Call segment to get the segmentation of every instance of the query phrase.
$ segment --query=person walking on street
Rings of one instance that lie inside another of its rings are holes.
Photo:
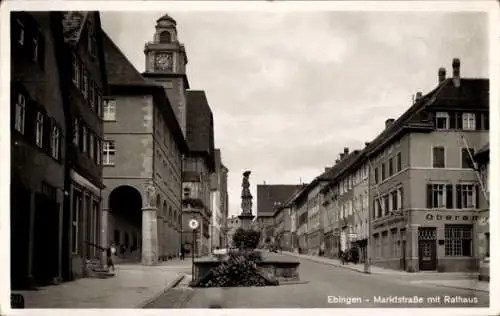
[[[114,257],[116,254],[116,248],[114,243],[113,243],[107,248],[106,252],[107,258],[107,265],[109,269],[113,272],[115,272]]]
[[[185,251],[184,247],[181,247],[180,258],[180,260],[184,260],[185,258]]]

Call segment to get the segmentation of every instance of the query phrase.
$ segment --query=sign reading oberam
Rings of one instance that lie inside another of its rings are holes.
[[[438,214],[434,215],[428,212],[425,216],[426,221],[427,220],[434,220],[441,221],[439,220],[454,221],[452,220],[459,221],[467,221],[471,220],[474,221],[478,219],[478,216],[458,215],[444,215]]]

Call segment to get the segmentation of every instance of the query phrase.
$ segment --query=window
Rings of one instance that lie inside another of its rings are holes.
[[[398,172],[402,170],[402,162],[401,153],[400,151],[397,155],[397,159],[396,164],[397,164],[396,171]]]
[[[101,152],[102,154],[101,141],[102,140],[96,138],[96,161],[95,161],[98,166],[100,166],[102,161]]]
[[[479,201],[476,200],[479,198],[478,190],[478,186],[473,184],[456,184],[457,209],[476,208]]]
[[[386,167],[385,163],[382,163],[381,168],[381,179],[383,182],[386,178]]]
[[[445,225],[445,256],[472,256],[472,225]]]
[[[80,144],[79,143],[79,122],[77,118],[75,118],[73,122],[73,133],[74,131],[73,139],[73,143],[76,145]]]
[[[391,199],[392,207],[391,209],[393,210],[397,210],[399,205],[398,204],[398,193],[397,191],[393,191],[392,193],[391,191]]]
[[[483,113],[483,129],[485,130],[489,130],[489,113],[485,113],[484,115]]]
[[[399,257],[399,253],[398,236],[397,231],[398,230],[394,229],[392,230],[391,231],[392,250],[391,256],[392,254],[392,257]]]
[[[445,184],[427,184],[427,208],[445,208],[447,205],[446,192],[446,188]]]
[[[475,130],[476,128],[476,118],[474,113],[463,113],[462,116],[462,128],[465,130]]]
[[[445,148],[443,147],[433,147],[432,157],[433,163],[433,168],[444,168],[445,166]]]
[[[103,164],[106,165],[114,165],[115,163],[115,157],[116,153],[115,142],[114,140],[105,140],[103,145],[104,145],[103,151],[104,159]]]
[[[103,116],[104,121],[115,121],[116,119],[116,101],[111,99],[110,100],[106,100],[104,103],[104,118]]]
[[[387,257],[389,248],[387,247],[389,246],[388,241],[388,235],[387,231],[383,231],[385,232],[382,232],[382,257]]]
[[[389,195],[385,195],[383,198],[384,214],[384,216],[389,214],[389,207],[390,209],[389,200]]]
[[[398,209],[403,209],[403,203],[404,191],[402,187],[401,186],[398,190]]]
[[[18,44],[24,45],[24,34],[25,36],[24,26],[22,22],[18,19],[17,21],[18,27],[18,32],[17,41],[20,43]]]
[[[72,79],[76,87],[80,88],[80,62],[76,54],[73,54],[73,68]]]
[[[38,61],[39,54],[38,56],[39,46],[38,39],[39,38],[35,37],[32,39],[33,43],[33,47],[32,56],[34,62]]]
[[[393,160],[394,159],[390,158],[388,163],[389,165],[389,176],[392,176],[394,172],[393,167]]]
[[[82,126],[82,150],[83,152],[87,152],[88,134],[88,130],[86,126]]]
[[[436,122],[435,122],[437,130],[442,130],[449,129],[449,124],[450,118],[448,113],[446,112],[437,112],[436,115]]]
[[[374,180],[375,184],[378,184],[379,181],[378,176],[378,168],[377,166],[374,170]]]
[[[94,159],[94,151],[95,147],[94,142],[94,135],[91,133],[89,133],[89,155],[92,160]]]
[[[475,169],[474,163],[472,159],[471,160],[471,155],[473,158],[474,154],[474,149],[470,148],[462,148],[461,150],[461,154],[462,168],[469,169]]]
[[[88,74],[86,69],[83,69],[83,74],[82,81],[83,79],[82,86],[82,92],[85,98],[88,98],[88,91],[89,81]]]
[[[93,81],[91,80],[90,79],[89,86],[89,100],[90,106],[93,111],[96,111],[96,102],[95,89],[95,85]]]
[[[43,147],[43,135],[44,125],[43,127],[44,121],[44,117],[43,113],[39,112],[38,111],[36,116],[35,131],[35,135],[36,145],[41,148]]]
[[[160,43],[170,43],[171,41],[171,36],[170,32],[166,31],[164,31],[160,33],[159,38]]]
[[[26,100],[24,95],[20,94],[18,94],[18,96],[15,108],[15,129],[19,132],[23,134],[24,134],[25,121],[26,109]]]
[[[51,154],[53,158],[58,159],[59,159],[60,151],[59,153],[60,145],[60,130],[58,126],[54,125],[52,128],[51,143]]]
[[[486,247],[485,245],[486,250],[485,257],[490,257],[490,234],[491,233],[487,232],[483,235],[485,235],[485,241]]]

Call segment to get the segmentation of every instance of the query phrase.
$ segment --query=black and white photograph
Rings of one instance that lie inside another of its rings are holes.
[[[168,313],[200,312],[204,309],[296,309],[335,309],[335,313],[358,310],[385,314],[384,309],[404,309],[407,313],[430,314],[430,308],[440,314],[492,315],[499,312],[493,294],[495,250],[499,248],[498,214],[489,215],[491,202],[498,209],[498,197],[489,190],[498,185],[498,167],[489,160],[498,157],[499,17],[498,1],[397,1],[364,3],[356,1],[209,1],[205,2],[121,1],[89,2],[57,1],[7,1],[2,4],[2,85],[3,119],[5,154],[2,218],[2,281],[4,314],[30,310],[95,309],[96,313],[122,309]]]

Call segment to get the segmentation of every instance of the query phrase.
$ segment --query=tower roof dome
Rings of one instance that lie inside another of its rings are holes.
[[[165,14],[157,20],[157,23],[160,23],[162,21],[166,21],[171,22],[175,25],[176,25],[176,21],[170,16],[167,14]]]

